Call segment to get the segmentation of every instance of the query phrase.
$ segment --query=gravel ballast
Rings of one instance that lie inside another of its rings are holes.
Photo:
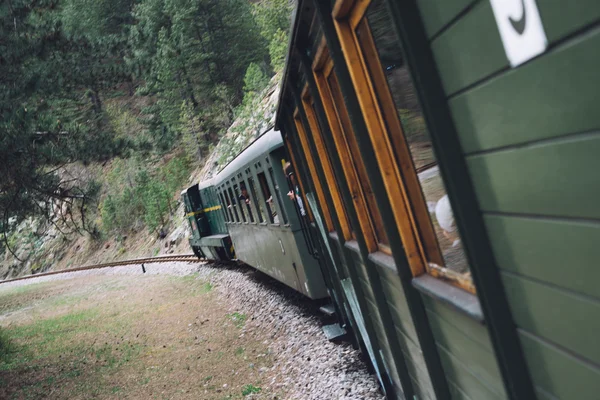
[[[322,331],[322,322],[315,305],[301,295],[258,272],[246,266],[224,266],[183,262],[145,264],[146,274],[165,274],[181,276],[198,273],[199,278],[210,282],[231,311],[247,314],[247,321],[240,335],[250,335],[263,338],[274,360],[274,367],[264,371],[266,383],[278,392],[286,393],[285,399],[319,400],[340,399],[383,399],[375,376],[369,373],[365,364],[360,360],[359,353],[348,344],[329,342]],[[142,265],[130,265],[65,273],[0,284],[0,289],[36,283],[98,275],[142,275]]]

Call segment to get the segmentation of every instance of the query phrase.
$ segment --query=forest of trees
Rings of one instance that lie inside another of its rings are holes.
[[[289,0],[27,0],[8,0],[0,3],[0,234],[5,246],[11,229],[17,222],[33,215],[52,221],[60,213],[61,229],[68,228],[98,234],[96,225],[86,217],[89,208],[100,208],[107,228],[126,224],[120,219],[118,200],[112,197],[105,200],[104,209],[97,204],[100,184],[92,180],[82,181],[63,172],[72,164],[102,163],[117,157],[125,161],[146,154],[165,154],[180,142],[199,152],[217,140],[232,122],[246,94],[255,91],[283,66],[290,18]],[[124,97],[139,110],[130,124],[135,132],[124,132],[119,119],[133,118],[111,100]],[[161,192],[162,188],[151,187],[152,179],[139,170],[135,178],[147,186],[138,195],[139,199]],[[182,169],[184,161],[174,161],[175,175]],[[165,183],[165,188],[173,191],[173,183]],[[157,222],[147,221],[149,226]]]

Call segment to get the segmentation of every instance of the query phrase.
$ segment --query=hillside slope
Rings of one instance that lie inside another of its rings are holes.
[[[171,210],[159,233],[148,230],[142,221],[132,218],[128,220],[128,234],[116,234],[95,238],[84,232],[61,233],[59,227],[31,218],[19,224],[9,241],[15,255],[8,251],[0,255],[0,280],[8,278],[53,270],[59,270],[77,266],[171,253],[191,253],[187,241],[189,232],[182,205],[179,200],[179,193],[186,187],[211,177],[257,137],[273,124],[276,102],[278,98],[280,75],[276,74],[265,89],[240,109],[238,117],[208,155],[191,166],[191,173],[171,193]],[[101,164],[79,165],[72,168],[71,172],[90,179],[94,178],[103,183],[101,198],[106,199],[110,194],[125,191],[135,178],[134,174],[147,167],[152,171],[167,174],[166,170],[185,150],[185,142],[175,145],[173,151],[158,158],[151,156],[140,161],[133,158],[127,160],[113,159]],[[94,214],[99,219],[102,212],[102,202]],[[111,176],[118,180],[120,186],[112,187]],[[121,111],[121,120],[128,120],[126,113]],[[138,126],[128,126],[131,130],[137,132]],[[114,102],[115,107],[120,103]]]

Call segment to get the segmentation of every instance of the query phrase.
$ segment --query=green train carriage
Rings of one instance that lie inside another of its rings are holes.
[[[217,174],[212,181],[221,204],[225,210],[226,226],[235,248],[238,259],[280,281],[312,299],[326,299],[329,295],[320,264],[314,257],[306,232],[305,217],[297,207],[297,203],[289,199],[286,195],[290,189],[283,168],[286,157],[280,132],[269,130],[260,136]]]
[[[315,217],[322,220],[326,232],[311,226],[332,283],[329,288],[371,360],[388,399],[597,399],[600,392],[600,347],[597,338],[600,304],[596,263],[600,230],[597,198],[600,191],[598,146],[600,79],[598,64],[600,36],[600,3],[596,1],[351,0],[301,1],[297,3],[276,121],[297,172],[301,175]]]

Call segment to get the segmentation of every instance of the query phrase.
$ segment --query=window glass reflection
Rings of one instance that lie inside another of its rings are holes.
[[[428,207],[430,220],[433,225],[444,263],[443,267],[432,263],[428,254],[430,268],[445,267],[459,273],[468,273],[468,265],[457,230],[452,209],[434,155],[429,134],[410,73],[401,53],[401,46],[389,15],[385,0],[373,0],[366,13],[366,17],[356,27],[356,33],[365,62],[377,93],[379,103],[390,135],[399,135],[408,145],[412,160],[417,173],[422,192]],[[395,104],[395,115],[389,115],[381,94],[383,90],[389,91]],[[395,131],[388,122],[390,118],[399,118],[402,128],[402,132]],[[416,221],[421,224],[428,221]]]

